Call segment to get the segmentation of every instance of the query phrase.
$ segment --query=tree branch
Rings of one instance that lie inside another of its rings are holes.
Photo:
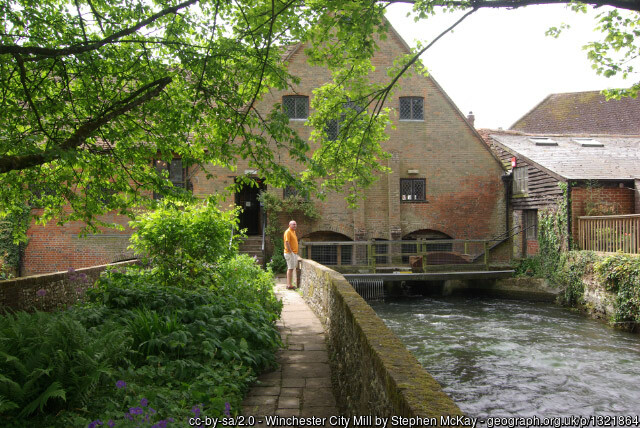
[[[517,8],[532,5],[563,4],[569,4],[573,2],[569,0],[480,0],[458,1],[448,1],[445,0],[433,2],[434,6],[454,7],[483,8]],[[640,12],[640,2],[633,0],[582,0],[579,2],[596,7],[605,6],[610,6],[623,9]],[[379,0],[382,2],[390,4],[395,3],[402,3],[415,4],[417,0]]]
[[[0,174],[15,170],[21,170],[53,161],[60,158],[61,152],[74,150],[81,146],[94,132],[104,125],[149,100],[159,95],[162,90],[173,80],[169,77],[164,77],[141,87],[124,100],[117,103],[111,107],[109,112],[95,119],[89,121],[80,126],[71,136],[53,148],[38,153],[26,155],[8,156],[0,158]]]
[[[197,3],[200,0],[188,0],[175,6],[164,9],[131,27],[119,31],[99,41],[80,46],[72,46],[60,49],[39,47],[35,46],[7,45],[0,45],[0,55],[5,54],[12,54],[31,55],[41,57],[56,57],[70,55],[74,55],[98,49],[105,45],[132,34],[144,27],[169,14],[175,13],[179,10]]]

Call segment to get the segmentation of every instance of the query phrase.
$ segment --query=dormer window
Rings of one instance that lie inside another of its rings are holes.
[[[300,95],[292,95],[288,96],[283,96],[282,100],[282,104],[284,112],[290,119],[306,119],[309,114],[309,97]]]
[[[400,113],[400,120],[415,120],[424,121],[424,97],[400,97],[400,103],[399,107]]]

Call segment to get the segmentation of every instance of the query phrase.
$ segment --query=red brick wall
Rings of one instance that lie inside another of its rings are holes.
[[[599,187],[590,189],[585,187],[574,187],[571,191],[571,195],[572,235],[574,240],[578,239],[578,217],[587,215],[586,210],[587,202],[590,197],[592,201],[601,201],[610,206],[614,206],[618,215],[631,214],[635,213],[635,200],[634,189],[629,188],[611,187]]]
[[[111,229],[103,229],[103,234],[88,235],[84,237],[80,237],[83,222],[71,222],[59,227],[53,222],[46,225],[37,225],[33,222],[27,233],[28,241],[24,254],[22,276],[53,272],[65,271],[71,268],[76,269],[100,265],[127,259],[133,257],[132,251],[127,250],[129,237],[131,233],[128,223],[129,218],[112,214],[101,217],[102,221],[115,222],[125,227],[124,232]]]

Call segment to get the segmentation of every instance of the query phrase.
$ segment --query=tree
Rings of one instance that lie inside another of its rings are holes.
[[[424,72],[417,59],[432,43],[398,59],[387,84],[376,86],[367,80],[377,39],[385,37],[384,8],[398,0],[232,0],[115,0],[1,0],[0,15],[0,212],[5,214],[21,210],[25,201],[41,209],[40,220],[84,220],[90,229],[101,224],[98,215],[114,210],[126,215],[136,206],[153,205],[152,191],[188,199],[189,194],[167,185],[167,176],[157,175],[152,159],[170,160],[177,154],[191,170],[213,164],[233,168],[239,158],[247,159],[271,185],[281,186],[295,182],[310,188],[319,177],[324,187],[349,190],[350,201],[355,203],[359,190],[373,183],[385,155],[380,146],[389,117],[385,102],[399,78],[410,70]],[[281,59],[288,46],[305,42],[310,62],[328,67],[334,78],[314,95],[314,114],[309,120],[316,130],[312,135],[313,150],[291,130],[279,104],[267,112],[257,110],[256,104],[270,88],[284,88],[297,82]],[[601,25],[608,38],[600,44],[593,44],[591,57],[605,74],[631,72],[606,54],[612,50],[623,50],[637,56],[638,6],[636,1],[608,0],[588,3],[618,7],[603,16]],[[416,19],[425,19],[438,8],[469,10],[450,29],[480,8],[568,2],[552,0],[475,0],[469,1],[413,0]],[[280,153],[300,162],[302,173],[294,174],[277,161]],[[341,120],[339,138],[326,138],[327,123]],[[617,19],[618,8],[634,11],[628,20]],[[24,227],[17,227],[14,236],[24,236]],[[638,84],[628,93],[637,94]]]

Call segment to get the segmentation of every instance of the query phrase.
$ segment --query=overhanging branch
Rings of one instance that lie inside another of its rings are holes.
[[[526,6],[535,5],[562,4],[569,4],[573,2],[569,0],[480,0],[458,1],[448,1],[445,0],[433,2],[433,6],[441,6],[464,7],[480,9],[481,8],[518,8]],[[633,0],[581,0],[580,3],[588,4],[595,7],[610,6],[617,8],[640,12],[640,2]],[[390,4],[395,3],[400,3],[415,4],[416,0],[381,0],[381,2]]]
[[[15,170],[20,170],[44,164],[60,158],[61,152],[77,150],[92,134],[104,125],[142,104],[159,95],[164,88],[173,80],[169,77],[164,77],[141,87],[124,100],[117,103],[107,112],[101,116],[87,122],[82,125],[68,138],[60,143],[52,146],[53,148],[37,153],[25,155],[5,156],[0,158],[0,174]]]
[[[39,47],[35,46],[7,45],[0,45],[0,55],[5,54],[17,54],[48,58],[79,54],[98,49],[107,44],[112,43],[126,36],[133,34],[142,28],[154,22],[164,16],[175,13],[184,8],[193,5],[200,0],[188,0],[175,6],[164,9],[131,27],[119,31],[101,40],[88,44],[72,46],[60,49]]]

